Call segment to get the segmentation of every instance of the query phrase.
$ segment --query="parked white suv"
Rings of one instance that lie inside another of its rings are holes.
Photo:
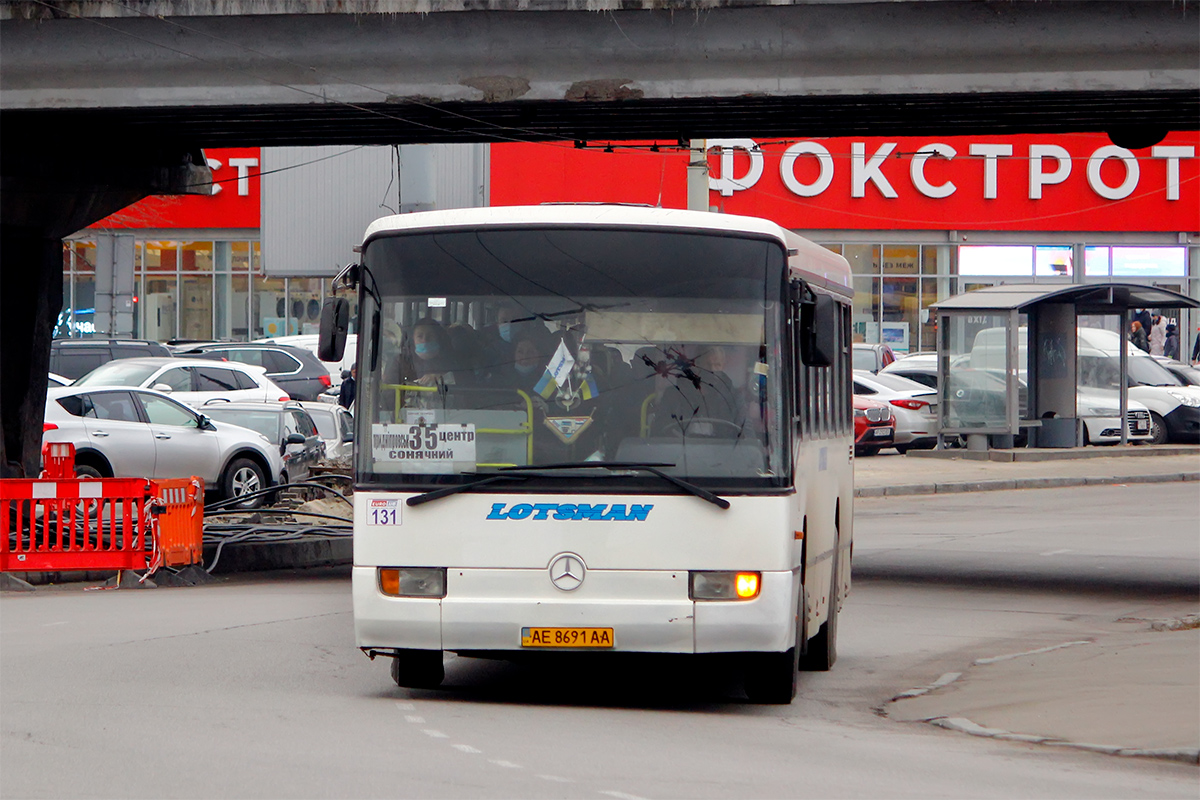
[[[278,447],[258,433],[232,424],[216,423],[191,408],[159,392],[145,389],[75,386],[48,389],[43,428],[43,442],[71,442],[76,448],[76,475],[94,477],[184,478],[195,475],[204,479],[206,488],[228,499],[275,486],[284,470]],[[247,508],[262,504],[263,497],[246,501]]]
[[[285,401],[291,399],[286,392],[266,377],[266,370],[262,367],[233,362],[212,363],[171,357],[157,358],[136,358],[110,361],[78,379],[72,386],[115,386],[147,388],[170,394],[176,399],[197,407],[214,398],[253,401]]]

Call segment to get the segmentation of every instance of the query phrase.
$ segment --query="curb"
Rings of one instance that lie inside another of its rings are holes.
[[[1011,732],[1003,729],[985,727],[964,717],[953,717],[943,715],[914,720],[948,730],[984,738],[1059,747],[1065,747],[1110,755],[1163,759],[1192,764],[1200,764],[1200,748],[1172,748],[1156,749],[1132,748],[1116,745],[1066,741],[1052,736]],[[900,692],[889,699],[888,704],[924,695],[942,688],[956,681],[963,676],[964,672],[948,672],[930,684]],[[1080,645],[1093,644],[1087,640],[1077,640],[1028,651],[975,659],[970,666],[980,666]],[[880,709],[886,715],[886,707]]]
[[[934,717],[920,721],[945,729],[980,737],[1059,747],[1066,747],[1109,755],[1132,757],[1146,757],[1170,760],[1191,764],[1200,764],[1200,749],[1181,748],[1177,749],[1147,749],[1127,748],[1122,746],[1064,741],[1050,737],[1015,733],[1003,730],[981,726],[968,719],[959,717]]]
[[[1187,482],[1200,481],[1200,472],[1179,472],[1150,475],[1145,474],[1107,477],[1052,477],[950,482],[861,487],[855,488],[855,497],[862,498],[889,496],[942,494],[1023,489],[1056,488],[1099,485]]]

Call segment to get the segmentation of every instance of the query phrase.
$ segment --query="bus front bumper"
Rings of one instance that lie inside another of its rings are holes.
[[[763,572],[759,596],[745,601],[691,601],[688,596],[688,571],[658,571],[588,570],[585,584],[573,592],[560,592],[549,583],[546,570],[500,569],[447,569],[446,598],[396,598],[380,593],[375,567],[355,567],[353,571],[353,598],[357,646],[364,648],[469,651],[521,651],[523,628],[612,628],[613,651],[659,653],[782,652],[794,644],[798,578],[793,572]]]

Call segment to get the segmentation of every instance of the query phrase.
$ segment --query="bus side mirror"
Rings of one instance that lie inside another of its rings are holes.
[[[349,301],[341,297],[325,298],[321,313],[317,356],[320,360],[328,362],[337,362],[342,360],[345,348],[346,338],[349,325]]]
[[[810,301],[801,304],[801,329],[800,333],[801,357],[804,364],[811,367],[827,367],[833,364],[835,356],[836,328],[836,304],[831,296],[815,293]]]

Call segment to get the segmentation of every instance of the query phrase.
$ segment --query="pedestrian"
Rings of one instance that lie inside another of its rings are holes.
[[[344,379],[340,387],[338,397],[338,404],[343,407],[349,409],[353,406],[356,395],[357,364],[355,362],[352,366],[349,372],[349,376]]]
[[[1150,347],[1149,351],[1151,355],[1160,356],[1164,354],[1164,346],[1166,335],[1166,331],[1167,321],[1163,316],[1155,314],[1152,319],[1152,325],[1148,332],[1149,343]]]
[[[1163,354],[1165,357],[1178,360],[1179,358],[1179,347],[1180,343],[1176,325],[1170,322],[1166,327],[1166,334],[1164,344]]]
[[[1192,349],[1190,360],[1193,363],[1200,361],[1200,327],[1197,328],[1197,333],[1194,345]]]
[[[1131,330],[1129,340],[1134,346],[1145,352],[1149,353],[1149,341],[1148,336],[1140,321],[1136,319],[1131,322]]]

